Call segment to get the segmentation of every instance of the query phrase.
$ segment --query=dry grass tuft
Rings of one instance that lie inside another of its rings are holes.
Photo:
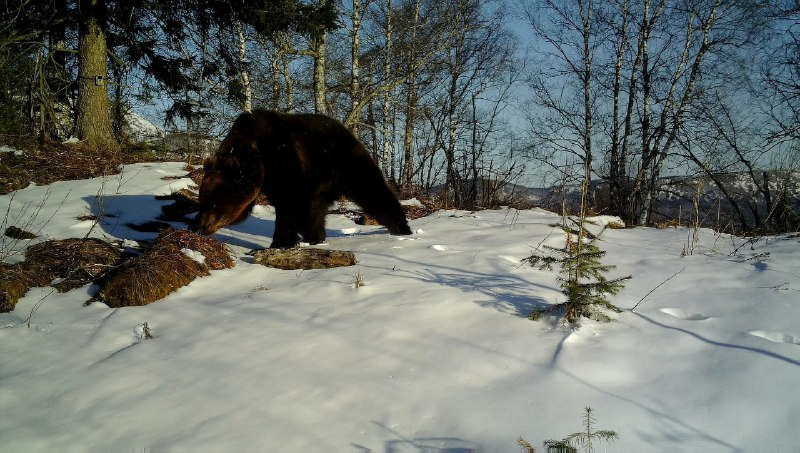
[[[17,302],[31,287],[35,286],[30,277],[25,270],[20,264],[10,265],[4,263],[0,263],[0,312],[8,312],[13,310]]]
[[[152,247],[156,249],[161,247],[170,248],[174,246],[180,249],[185,248],[202,253],[205,258],[205,265],[212,270],[219,270],[233,267],[234,263],[224,244],[213,238],[197,234],[187,230],[170,229],[159,235]]]
[[[26,250],[24,265],[33,276],[38,286],[44,286],[56,279],[64,279],[53,287],[62,292],[85,285],[95,280],[112,269],[121,262],[121,251],[113,245],[99,239],[85,238],[79,239],[52,240],[33,245]]]
[[[440,209],[440,208],[429,202],[422,202],[423,206],[403,205],[404,212],[408,220],[412,220],[424,217],[429,215],[435,212]]]
[[[19,155],[12,153],[1,153],[0,158],[0,194],[5,194],[26,187],[32,182],[38,185],[47,185],[57,181],[84,179],[119,173],[119,165],[153,160],[148,154],[139,152],[133,148],[114,152],[110,151],[86,149],[79,145],[48,145],[34,147]]]
[[[660,229],[674,228],[678,228],[682,226],[681,223],[680,219],[668,219],[655,223],[655,228]]]
[[[10,226],[4,231],[5,236],[15,239],[33,239],[37,237],[37,235],[33,233],[24,230],[18,227],[14,226]]]
[[[11,311],[19,299],[32,287],[51,285],[54,280],[59,280],[53,287],[62,292],[85,285],[97,279],[118,265],[121,260],[121,252],[113,245],[97,239],[67,239],[48,241],[30,246],[25,253],[26,260],[14,265],[0,264],[0,312]]]
[[[251,252],[254,258],[255,263],[270,267],[287,270],[306,269],[320,269],[336,267],[351,266],[357,264],[357,260],[352,252],[311,248],[293,248],[289,249],[270,249],[258,250]]]
[[[357,225],[366,225],[377,226],[382,225],[378,221],[371,216],[365,213],[357,214],[353,220]]]
[[[140,256],[128,260],[116,271],[101,283],[102,287],[96,299],[112,307],[141,306],[160,300],[179,288],[185,286],[198,277],[209,274],[209,269],[215,270],[232,267],[234,263],[223,244],[212,238],[201,236],[186,230],[178,230],[170,228],[162,232],[148,249]],[[205,257],[205,261],[200,263],[183,252],[184,248],[200,253]]]

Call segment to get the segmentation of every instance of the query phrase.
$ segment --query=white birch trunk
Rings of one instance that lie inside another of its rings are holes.
[[[360,94],[360,31],[361,19],[360,4],[361,0],[353,0],[352,5],[352,35],[351,58],[351,85],[350,89],[351,103],[351,112],[355,112],[359,108]],[[355,115],[349,127],[358,138],[359,132],[360,115]]]
[[[394,90],[386,90],[383,101],[383,123],[382,127],[383,137],[383,146],[381,158],[381,164],[384,174],[388,174],[390,143],[390,112],[391,92]],[[385,38],[384,79],[388,87],[390,84],[392,41],[392,7],[391,0],[386,0],[386,8],[387,20]]]
[[[243,31],[243,27],[241,21],[237,20],[235,25],[236,26],[239,42],[239,54],[240,74],[242,79],[244,99],[243,100],[243,109],[246,111],[252,111],[252,93],[251,86],[247,64],[246,43]]]
[[[314,90],[314,96],[315,112],[319,114],[327,114],[326,85],[325,75],[326,57],[326,49],[327,33],[323,32],[321,35],[313,40],[314,78],[313,76]]]

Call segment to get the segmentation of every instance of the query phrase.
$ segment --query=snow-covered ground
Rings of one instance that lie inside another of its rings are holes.
[[[608,229],[602,237],[606,263],[618,265],[610,276],[633,275],[623,292],[612,301],[625,310],[607,325],[585,320],[577,330],[525,318],[533,307],[563,301],[553,274],[520,264],[538,245],[562,246],[558,215],[540,210],[442,211],[411,222],[412,237],[389,236],[383,227],[361,226],[341,215],[329,215],[327,247],[355,252],[358,266],[312,271],[282,271],[253,264],[245,252],[269,246],[275,213],[260,207],[246,222],[216,234],[238,256],[236,267],[198,279],[159,302],[144,307],[112,309],[98,303],[83,307],[92,292],[87,286],[60,295],[47,288],[31,289],[13,312],[0,315],[0,452],[66,451],[517,452],[520,435],[543,452],[542,442],[580,431],[584,406],[593,407],[598,429],[616,430],[622,438],[595,451],[751,451],[792,452],[800,443],[800,238],[784,236],[761,239],[754,243],[702,229],[695,244],[688,229]],[[124,226],[153,219],[166,202],[152,198],[189,185],[189,179],[160,179],[184,174],[182,163],[129,165],[120,176],[28,188],[0,198],[7,222],[50,238],[93,236],[134,241],[155,237]],[[10,263],[18,260],[26,242],[4,238],[0,249]],[[99,226],[76,216],[108,214]],[[365,286],[354,288],[355,273],[361,273]],[[154,338],[145,340],[142,325],[146,322]]]

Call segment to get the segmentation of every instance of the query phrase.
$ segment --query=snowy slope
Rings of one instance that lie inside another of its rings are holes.
[[[13,311],[0,317],[0,451],[138,451],[423,452],[517,452],[520,435],[542,450],[541,442],[579,431],[583,407],[592,406],[599,429],[616,429],[621,439],[596,451],[795,451],[800,442],[800,250],[798,237],[773,237],[745,245],[744,240],[703,230],[693,245],[690,229],[646,229],[606,230],[601,244],[617,275],[634,275],[614,302],[625,310],[608,325],[587,321],[578,329],[524,319],[533,307],[563,301],[552,274],[519,263],[539,245],[562,245],[557,216],[542,210],[444,211],[411,222],[413,237],[393,237],[380,227],[357,225],[343,216],[329,215],[327,247],[354,251],[360,263],[354,267],[307,271],[282,271],[251,264],[247,250],[269,246],[275,216],[271,208],[259,208],[246,222],[217,234],[239,258],[235,267],[200,279],[147,307],[112,309],[98,303],[84,307],[92,289],[84,287],[60,295],[47,288],[32,289]],[[189,185],[189,179],[160,179],[184,174],[181,163],[130,165],[121,176],[28,188],[0,198],[0,208],[9,207],[8,222],[51,238],[91,236],[137,241],[155,236],[130,230],[125,223],[153,220],[163,203],[152,198]],[[26,243],[3,237],[1,252],[13,263]],[[75,217],[106,213],[101,226]],[[362,273],[366,287],[354,288],[354,273]],[[143,340],[143,322],[151,328],[154,339]]]

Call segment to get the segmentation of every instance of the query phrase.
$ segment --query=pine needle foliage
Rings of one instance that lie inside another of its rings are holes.
[[[578,446],[584,448],[587,453],[594,453],[593,441],[598,440],[609,442],[619,439],[618,433],[610,430],[595,430],[594,424],[597,422],[592,414],[593,410],[591,407],[586,407],[583,422],[585,431],[578,432],[568,435],[562,440],[548,440],[543,443],[548,452],[576,452]]]
[[[597,243],[601,234],[593,235],[584,228],[583,219],[579,220],[577,230],[565,227],[566,240],[563,248],[543,246],[544,251],[538,252],[523,260],[540,269],[551,271],[556,264],[560,267],[560,276],[556,278],[563,293],[566,297],[566,301],[549,307],[533,310],[528,319],[537,320],[544,316],[563,313],[564,319],[570,323],[576,323],[581,317],[607,322],[611,319],[603,310],[604,309],[619,313],[621,310],[610,302],[609,296],[615,295],[624,288],[624,281],[630,279],[631,276],[609,279],[604,275],[616,267],[600,263],[606,252],[600,249]]]

